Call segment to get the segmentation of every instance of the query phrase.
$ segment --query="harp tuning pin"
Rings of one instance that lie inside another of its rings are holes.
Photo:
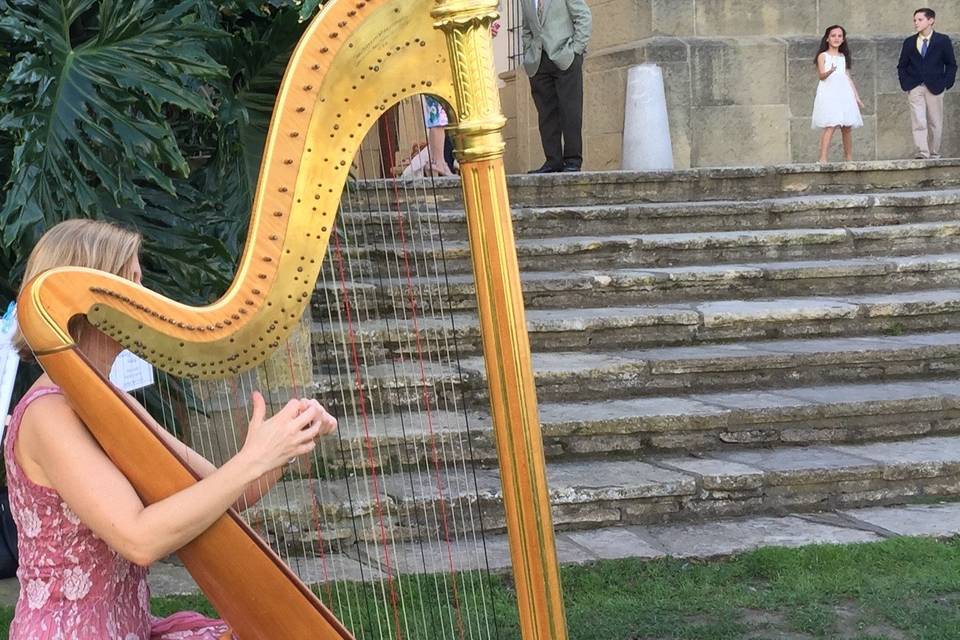
[[[329,50],[329,48],[327,47],[323,47],[319,50],[321,54],[324,54],[328,52]]]
[[[343,28],[347,25],[347,22],[345,21],[341,21],[339,22],[338,23],[338,27]]]

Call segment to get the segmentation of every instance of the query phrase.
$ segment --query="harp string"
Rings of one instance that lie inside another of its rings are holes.
[[[343,215],[344,238],[348,240],[355,239],[360,240],[352,253],[366,251],[368,265],[365,270],[369,278],[377,278],[382,264],[370,250],[376,246],[376,240],[370,237],[364,217],[358,216],[354,207],[353,198],[345,197]],[[377,453],[378,463],[385,466],[385,474],[395,478],[402,469],[396,468],[390,440],[389,425],[399,422],[405,440],[405,417],[402,411],[393,411],[385,393],[377,393],[381,422],[382,437],[377,442]],[[404,628],[409,629],[411,625],[411,619],[419,618],[421,625],[426,625],[426,613],[422,600],[409,603],[410,597],[402,587],[399,591]],[[361,323],[368,327],[375,327],[377,322],[375,310],[381,306],[376,297],[370,300],[364,287],[357,290],[361,303],[358,307],[358,316],[362,315]],[[381,361],[381,366],[389,366],[393,372],[393,364],[384,352],[377,358],[377,349],[371,349],[375,363]],[[404,577],[405,571],[397,564],[398,579],[402,583],[410,580]],[[410,516],[410,504],[403,505],[408,520],[417,521]],[[397,540],[392,527],[391,532],[391,544],[396,548]],[[370,362],[366,361],[365,366],[370,368]],[[394,380],[398,378],[394,370]]]
[[[381,556],[378,541],[383,539],[385,531],[380,525],[383,508],[376,465],[370,462],[373,445],[366,413],[366,396],[363,384],[356,384],[363,370],[357,367],[359,351],[357,336],[353,329],[353,303],[350,296],[351,288],[347,285],[346,264],[351,255],[345,256],[339,244],[346,231],[344,220],[340,215],[340,232],[332,243],[330,260],[330,276],[337,299],[337,323],[333,325],[340,342],[338,352],[342,350],[342,357],[335,359],[339,374],[334,383],[349,394],[349,403],[345,402],[343,406],[351,412],[352,424],[351,434],[356,430],[360,446],[351,447],[351,456],[355,471],[352,475],[352,482],[358,495],[364,495],[367,505],[374,505],[371,511],[365,506],[355,513],[353,521],[361,523],[359,539],[363,542],[362,560],[375,561]],[[389,637],[395,634],[395,610],[389,597],[393,588],[393,573],[389,566],[380,565],[386,576],[386,580],[373,580],[370,586],[380,596],[371,599],[375,609],[379,637]],[[364,482],[364,469],[369,469],[373,482]],[[363,282],[359,276],[351,275],[350,283]],[[356,273],[351,259],[350,264],[351,274]],[[390,559],[389,549],[384,547],[384,551]]]
[[[345,198],[345,220],[350,220],[353,231],[350,237],[363,239],[363,246],[370,248],[382,243],[381,238],[385,237],[384,229],[383,210],[377,197],[377,208],[373,207],[368,193],[365,207],[359,211],[354,208],[354,198]],[[381,406],[387,415],[384,426],[384,433],[387,444],[388,454],[385,458],[393,468],[393,461],[396,457],[402,474],[402,457],[390,453],[395,446],[401,453],[409,444],[407,423],[410,412],[402,409],[391,411],[382,393]],[[388,295],[389,289],[381,284],[390,277],[390,266],[387,260],[371,260],[370,277],[380,283],[373,301],[369,300],[365,288],[359,290],[364,299],[363,307],[367,326],[373,327],[375,332],[381,321],[377,310],[382,310],[392,303],[381,300],[381,296]],[[419,619],[424,629],[436,628],[437,621],[434,609],[430,613],[429,618],[422,598],[418,598]],[[423,539],[421,520],[415,512],[415,506],[412,502],[404,505],[407,521],[417,529],[417,539]],[[385,352],[383,358],[392,373],[395,388],[401,388],[400,380],[395,359],[389,358]],[[400,425],[401,439],[399,446],[390,443],[388,424]],[[414,571],[399,579],[415,583],[422,591],[423,583],[419,572]],[[375,219],[381,231],[380,238],[371,238],[369,232],[370,223]],[[405,475],[412,496],[417,495],[414,483],[413,473],[408,471]],[[415,454],[417,477],[421,487],[423,474],[420,465],[419,457]],[[391,332],[389,315],[384,320],[388,345]],[[367,178],[366,163],[361,155],[360,160],[361,176]],[[420,546],[421,562],[425,564],[424,547]],[[388,273],[384,275],[384,264]],[[412,443],[416,450],[416,440]],[[357,234],[357,226],[361,232]],[[436,578],[434,584],[436,592]]]
[[[461,498],[467,490],[479,497],[469,412],[462,398],[464,373],[460,365],[457,315],[447,302],[451,281],[445,261],[443,221],[432,177],[411,181],[377,180],[369,170],[369,160],[362,152],[356,161],[360,177],[376,188],[346,189],[317,289],[320,316],[303,319],[301,329],[282,349],[285,373],[271,364],[215,386],[184,381],[185,425],[177,429],[177,401],[162,411],[162,423],[193,443],[200,453],[218,464],[240,449],[250,416],[249,393],[260,387],[272,414],[282,407],[281,397],[316,395],[341,422],[336,437],[321,441],[313,454],[298,461],[258,504],[246,510],[245,518],[304,580],[317,582],[324,601],[359,638],[499,638],[498,624],[486,589],[491,575],[480,500]],[[388,131],[388,153],[394,153],[399,139],[414,139],[425,133],[419,99],[399,106],[396,130]],[[358,559],[359,580],[344,573],[338,557]],[[393,501],[389,496],[399,478],[411,496]],[[172,400],[171,381],[164,375],[161,384]],[[440,607],[425,604],[430,591]],[[421,593],[415,597],[407,592],[407,584]]]
[[[431,302],[431,308],[439,308],[440,326],[433,332],[436,354],[446,354],[446,367],[455,372],[457,380],[445,376],[442,381],[447,390],[441,396],[446,404],[445,409],[449,416],[459,416],[463,410],[463,431],[453,431],[458,434],[455,443],[452,437],[449,442],[457,481],[468,483],[472,477],[474,495],[480,495],[473,462],[470,426],[465,402],[460,402],[464,379],[460,359],[455,316],[452,310],[448,316],[446,300],[449,296],[439,292],[449,292],[449,275],[444,258],[446,254],[440,217],[440,209],[434,188],[425,194],[422,220],[426,222],[415,227],[420,230],[421,244],[425,246],[429,243],[429,251],[424,254],[432,257],[431,281],[437,283],[436,287],[424,287]],[[482,577],[483,572],[489,573],[481,510],[477,507],[476,520],[469,502],[460,501],[461,519],[470,521],[464,523],[462,528],[468,539],[472,537],[472,547],[474,551],[474,561],[478,577]],[[490,637],[489,616],[484,580],[468,580],[474,602],[477,601],[477,588],[480,592],[481,611],[485,614],[476,620],[479,627],[484,620],[486,637]]]
[[[442,235],[428,227],[438,213],[436,201],[433,197],[434,216],[429,215],[429,204],[433,190],[429,188],[433,184],[432,177],[428,180],[416,180],[412,183],[405,181],[401,183],[405,197],[399,198],[396,181],[391,182],[393,203],[396,208],[398,202],[407,203],[407,211],[399,211],[397,227],[401,233],[398,251],[387,251],[388,255],[399,255],[404,258],[397,265],[397,294],[411,301],[415,281],[420,298],[427,300],[429,304],[396,304],[395,308],[410,309],[413,322],[414,344],[400,350],[417,354],[417,364],[420,368],[420,387],[429,393],[430,387],[423,382],[423,364],[425,360],[454,371],[459,371],[459,366],[451,367],[452,360],[457,360],[444,333],[444,345],[441,346],[435,322],[433,331],[428,331],[426,326],[416,326],[419,321],[416,309],[430,309],[439,320],[440,329],[449,324],[444,312],[443,296],[439,294],[440,288],[431,283],[443,282],[442,254],[436,250],[436,239]],[[443,477],[460,484],[467,476],[461,471],[467,467],[464,457],[471,447],[457,447],[451,439],[439,439],[440,448],[446,449],[449,443],[453,454],[459,448],[460,458],[445,451],[439,456],[437,434],[432,424],[434,413],[430,396],[424,393],[424,403],[427,410],[418,412],[420,417],[426,416],[428,423],[427,427],[430,449],[427,454],[434,464],[442,507],[446,507],[446,500],[443,494]],[[457,624],[461,637],[463,633],[462,608],[459,601],[458,581],[467,582],[467,577],[452,559],[454,546],[462,547],[460,535],[456,534],[456,529],[477,532],[476,526],[462,524],[463,502],[459,501],[453,505],[454,517],[459,509],[462,517],[451,520],[448,514],[441,514],[440,518],[444,529],[444,540],[453,581],[454,609],[458,617]],[[456,401],[459,394],[452,392],[454,381],[448,376],[441,376],[437,405],[449,415],[457,415]],[[416,114],[407,119],[407,111],[401,112],[401,121],[412,121],[421,134],[424,120],[420,114],[420,101],[416,100]],[[425,202],[417,211],[409,211],[410,203]],[[425,252],[411,252],[409,246],[418,243]],[[408,223],[412,232],[404,237]],[[467,512],[472,521],[473,512],[468,507]],[[412,198],[407,190],[412,188],[414,193]],[[411,270],[411,253],[415,267]],[[485,561],[474,566],[487,566]],[[475,581],[469,581],[470,586],[475,588]],[[443,475],[439,474],[442,459]],[[472,638],[475,631],[471,628],[469,632]],[[477,554],[485,555],[485,550],[480,550]],[[419,232],[419,237],[414,237],[414,232]],[[433,257],[432,266],[428,255]],[[455,472],[450,471],[451,462]],[[451,401],[455,409],[450,410]],[[479,599],[485,603],[485,596]],[[455,530],[451,535],[450,526]]]
[[[348,395],[352,402],[352,388],[337,383],[345,376],[342,366],[344,361],[339,354],[341,344],[345,344],[342,340],[338,343],[337,327],[342,330],[343,324],[338,322],[341,317],[341,308],[339,302],[339,288],[334,285],[332,262],[328,257],[320,274],[323,279],[324,306],[327,314],[328,329],[321,332],[324,337],[330,336],[331,343],[325,354],[327,377],[327,392],[331,397],[338,396],[340,427],[336,435],[340,461],[346,460],[349,452],[352,464],[344,466],[340,471],[345,474],[343,484],[347,497],[347,506],[355,553],[358,558],[361,545],[366,545],[366,537],[363,533],[363,524],[360,518],[353,516],[359,512],[360,485],[350,481],[348,474],[350,469],[357,469],[355,458],[355,450],[347,444],[348,430],[353,427],[348,418]],[[354,595],[366,612],[366,619],[375,621],[379,628],[380,623],[379,602],[372,598],[363,598],[361,589],[357,589]],[[361,582],[365,589],[373,590],[373,575],[361,561],[359,567]],[[351,616],[349,622],[353,629],[359,629],[360,619],[352,616],[354,608],[350,607],[347,614]],[[357,606],[358,616],[361,608]]]
[[[427,453],[433,466],[434,481],[440,509],[439,519],[442,530],[442,548],[445,552],[452,590],[453,607],[456,617],[455,623],[459,638],[463,638],[465,633],[457,571],[453,557],[453,535],[450,520],[451,514],[447,513],[447,492],[443,477],[452,478],[447,466],[448,458],[443,456],[444,474],[441,476],[441,457],[439,453],[435,428],[433,404],[424,364],[428,360],[442,366],[444,364],[437,355],[430,351],[429,344],[424,344],[417,304],[418,296],[414,286],[414,268],[419,282],[425,282],[419,258],[425,258],[422,242],[420,252],[411,251],[412,239],[408,240],[407,226],[413,218],[412,204],[419,198],[400,197],[398,183],[395,179],[392,183],[396,214],[396,225],[399,237],[399,253],[402,259],[398,269],[399,280],[410,315],[408,341],[413,340],[412,351],[415,355],[423,405],[420,414],[426,422]],[[427,155],[428,167],[432,168],[438,159],[432,156],[428,138]],[[400,121],[406,121],[407,114],[401,111]],[[424,122],[426,114],[421,111],[420,123]],[[389,147],[392,140],[388,132],[387,141]],[[433,170],[428,172],[431,184]],[[426,309],[435,310],[431,303]],[[413,268],[411,268],[411,252],[413,256]],[[425,136],[429,136],[429,132],[425,130]]]

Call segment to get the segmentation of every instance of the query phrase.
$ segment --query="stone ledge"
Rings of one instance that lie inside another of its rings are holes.
[[[578,269],[660,268],[678,265],[707,265],[715,268],[725,263],[760,261],[808,260],[900,255],[915,252],[935,252],[955,250],[960,232],[960,222],[953,220],[859,227],[768,229],[655,234],[614,234],[520,239],[516,243],[516,253],[523,273],[564,270],[574,263]],[[403,246],[372,244],[353,252],[356,259],[374,261],[378,264],[396,264],[408,257],[427,265],[442,264],[445,274],[472,274],[472,249],[465,241],[448,241],[441,244],[417,242]]]
[[[536,207],[514,207],[512,214],[514,230],[518,238],[527,238],[581,235],[618,234],[627,229],[634,234],[796,228],[847,227],[956,219],[956,211],[960,201],[960,189],[868,194],[836,194],[774,197],[751,201],[708,201]],[[466,221],[463,211],[448,210],[412,211],[407,220],[422,222],[421,237],[449,240],[466,240]],[[383,212],[366,212],[358,210],[344,213],[351,223],[366,225],[365,237],[376,239],[390,234],[396,225],[395,215],[384,218]]]
[[[887,294],[747,300],[725,300],[697,303],[678,303],[646,307],[614,307],[559,309],[528,309],[526,317],[531,347],[535,352],[611,348],[621,349],[704,343],[737,339],[800,337],[850,336],[881,332],[895,327],[898,332],[960,329],[960,289],[948,289]],[[418,319],[416,326],[420,336],[434,344],[445,344],[456,339],[459,354],[464,357],[481,353],[482,345],[478,320],[474,314],[458,312],[443,320],[431,318]],[[415,339],[413,320],[382,319],[359,322],[354,328],[356,337],[370,348],[392,353],[409,350]],[[895,273],[892,261],[883,269],[883,263],[875,262],[862,271],[886,275]],[[318,356],[327,352],[318,348]]]
[[[643,460],[589,460],[548,464],[548,478],[555,526],[560,530],[592,529],[609,526],[695,520],[707,517],[810,511],[903,503],[917,497],[950,496],[960,490],[960,436],[924,438],[894,443],[782,448],[746,451],[705,452],[697,457],[650,457]],[[502,531],[505,526],[501,495],[494,470],[476,470],[480,492],[473,494],[474,482],[459,481],[443,470],[439,491],[432,473],[421,479],[429,487],[391,473],[382,476],[380,506],[372,510],[373,498],[362,504],[342,502],[329,509],[329,495],[321,498],[323,516],[319,518],[308,504],[289,501],[289,486],[282,501],[267,500],[255,516],[268,522],[277,519],[283,525],[268,529],[272,538],[290,548],[301,548],[302,523],[319,521],[324,529],[324,539],[333,553],[352,548],[353,541],[377,538],[381,521],[386,523],[392,539],[405,542],[448,529],[438,520],[445,511],[456,517],[452,536],[470,535],[481,520],[488,532]],[[319,481],[336,495],[345,494],[346,488],[336,488],[356,481]],[[408,493],[412,481],[416,492]]]
[[[862,193],[894,189],[949,188],[960,186],[960,159],[935,160],[884,160],[821,164],[781,164],[762,166],[697,168],[676,171],[648,172],[617,171],[507,176],[510,199],[514,206],[538,206],[639,202],[680,202],[693,200],[723,200],[778,196],[787,194]],[[463,201],[459,178],[440,178],[435,181],[435,190],[429,204],[444,207]],[[401,180],[399,205],[407,206],[428,206],[414,180]],[[365,192],[383,190],[385,182],[380,179],[357,182],[357,197],[362,199]]]
[[[831,298],[856,294],[895,294],[900,292],[954,287],[960,279],[960,254],[953,253],[773,262],[762,261],[713,265],[555,271],[531,271],[520,274],[527,309],[578,308],[675,303],[689,304],[689,299],[705,301],[735,297],[739,299],[810,296],[811,291]],[[412,278],[412,284],[419,292],[443,294],[446,310],[474,310],[476,301],[472,275],[453,274],[447,277],[443,288],[423,277]],[[386,279],[380,283],[381,295],[374,295],[375,285],[350,283],[351,298],[371,317],[394,313],[382,300],[403,300],[406,282],[396,279]],[[322,284],[312,304],[317,313],[326,313]]]

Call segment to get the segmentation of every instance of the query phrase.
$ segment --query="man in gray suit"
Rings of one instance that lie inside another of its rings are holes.
[[[585,0],[520,0],[522,9],[523,66],[530,78],[532,96],[538,112],[539,129],[545,158],[544,165],[530,173],[550,173],[564,171],[579,171],[582,165],[583,57],[591,33],[592,17]]]

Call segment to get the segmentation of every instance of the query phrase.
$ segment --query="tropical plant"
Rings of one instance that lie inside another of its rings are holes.
[[[228,284],[246,229],[266,128],[285,64],[309,17],[321,5],[318,0],[0,0],[0,177],[4,190],[0,215],[0,304],[14,296],[27,252],[46,227],[66,218],[89,217],[118,221],[141,230],[145,239],[144,274],[150,286],[184,302],[201,303],[215,298]]]

